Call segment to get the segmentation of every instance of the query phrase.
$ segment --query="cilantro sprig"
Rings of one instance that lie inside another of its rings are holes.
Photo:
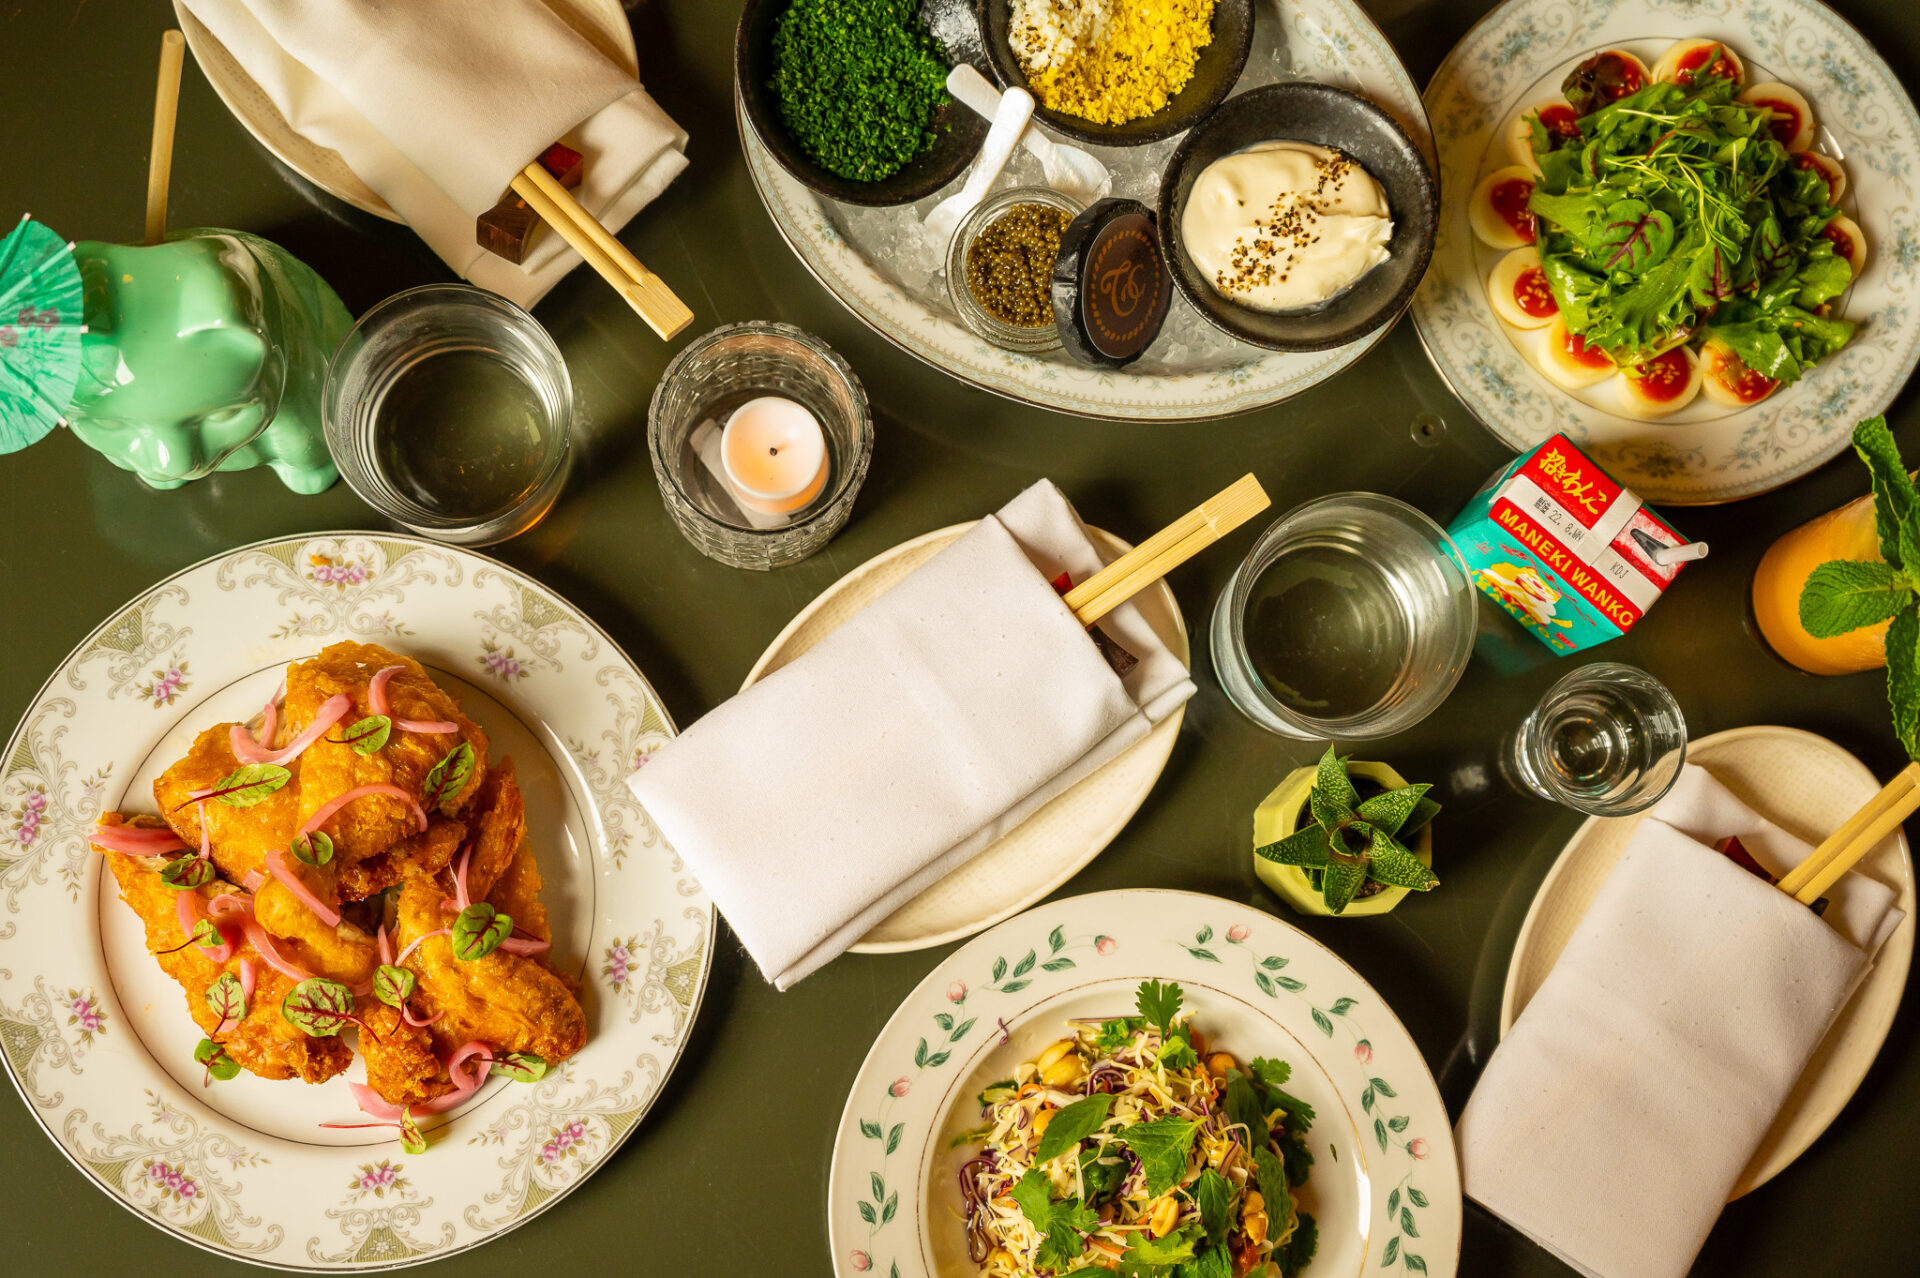
[[[1077,1198],[1053,1199],[1049,1177],[1037,1169],[1029,1169],[1010,1191],[1012,1198],[1043,1240],[1035,1255],[1035,1263],[1040,1269],[1057,1270],[1086,1250],[1086,1237],[1099,1223],[1098,1213]]]

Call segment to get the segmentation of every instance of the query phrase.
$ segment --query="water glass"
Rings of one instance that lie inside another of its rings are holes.
[[[826,343],[788,324],[752,322],[724,326],[692,341],[669,363],[651,401],[648,427],[649,449],[664,504],[682,534],[704,555],[735,567],[765,570],[796,562],[820,550],[845,525],[871,459],[873,427],[864,390],[848,364]],[[722,428],[735,409],[761,396],[777,396],[799,403],[813,415],[824,432],[829,470],[819,496],[791,518],[763,527],[748,516],[701,453],[702,439]]]
[[[1217,675],[1229,700],[1255,723],[1277,734],[1304,739],[1368,739],[1405,730],[1434,710],[1455,687],[1471,656],[1476,630],[1476,594],[1447,532],[1418,510],[1392,498],[1367,492],[1327,496],[1295,508],[1266,530],[1218,597],[1212,621],[1211,646]]]
[[[1621,663],[1594,663],[1572,671],[1549,690],[1506,745],[1501,766],[1510,784],[1588,814],[1612,817],[1630,815],[1652,806],[1674,785],[1685,759],[1688,729],[1673,693],[1647,672]]]
[[[336,466],[353,491],[383,515],[421,534],[458,545],[486,546],[517,535],[537,524],[557,500],[571,467],[572,386],[564,359],[548,332],[526,311],[492,292],[462,284],[436,284],[406,290],[377,303],[351,330],[328,365],[322,399],[325,437]]]

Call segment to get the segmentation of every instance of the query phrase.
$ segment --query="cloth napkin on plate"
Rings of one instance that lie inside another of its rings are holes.
[[[1734,833],[1755,860],[1776,873],[1798,863],[1812,849],[1756,814],[1702,768],[1689,764],[1673,791],[1642,822],[1554,968],[1491,1058],[1456,1127],[1465,1190],[1472,1197],[1582,1272],[1600,1278],[1679,1278],[1687,1272],[1742,1171],[1822,1038],[1900,918],[1891,888],[1854,873],[1837,884],[1824,920],[1710,846]]]
[[[1078,583],[1105,562],[1059,489],[1043,480],[964,535],[796,660],[719,707],[650,757],[630,785],[654,822],[706,888],[767,977],[783,990],[846,949],[878,921],[1141,738],[1193,693],[1189,672],[1130,604],[1102,619],[1105,632],[1141,660],[1122,680],[1048,583],[1064,570]]]
[[[579,202],[616,232],[685,168],[685,134],[627,73],[576,33],[543,0],[180,0],[257,83],[296,131],[319,145],[334,149],[460,276],[529,307],[581,260],[556,233],[543,234],[520,266],[478,248],[473,220],[503,197],[513,176],[555,141],[564,141],[586,157]]]

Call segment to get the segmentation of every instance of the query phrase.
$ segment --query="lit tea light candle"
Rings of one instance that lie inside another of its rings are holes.
[[[825,486],[830,466],[824,431],[811,411],[801,404],[779,396],[763,396],[748,401],[733,412],[722,431],[720,450],[724,472],[737,500],[750,509],[768,514],[785,514],[802,509],[817,498]]]

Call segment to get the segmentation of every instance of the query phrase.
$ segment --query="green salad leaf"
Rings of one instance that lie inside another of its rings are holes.
[[[1049,1177],[1037,1169],[1029,1169],[1009,1192],[1035,1230],[1044,1236],[1034,1262],[1042,1269],[1057,1270],[1083,1253],[1086,1245],[1084,1236],[1099,1224],[1098,1214],[1080,1200],[1071,1198],[1057,1201],[1052,1198]]]
[[[1105,1093],[1098,1093],[1067,1105],[1056,1112],[1042,1134],[1033,1157],[1034,1166],[1042,1166],[1077,1146],[1082,1140],[1100,1129],[1111,1109],[1112,1095]]]
[[[1116,1134],[1140,1161],[1144,1175],[1146,1195],[1157,1197],[1172,1188],[1184,1175],[1188,1157],[1202,1123],[1170,1117],[1130,1125]]]

